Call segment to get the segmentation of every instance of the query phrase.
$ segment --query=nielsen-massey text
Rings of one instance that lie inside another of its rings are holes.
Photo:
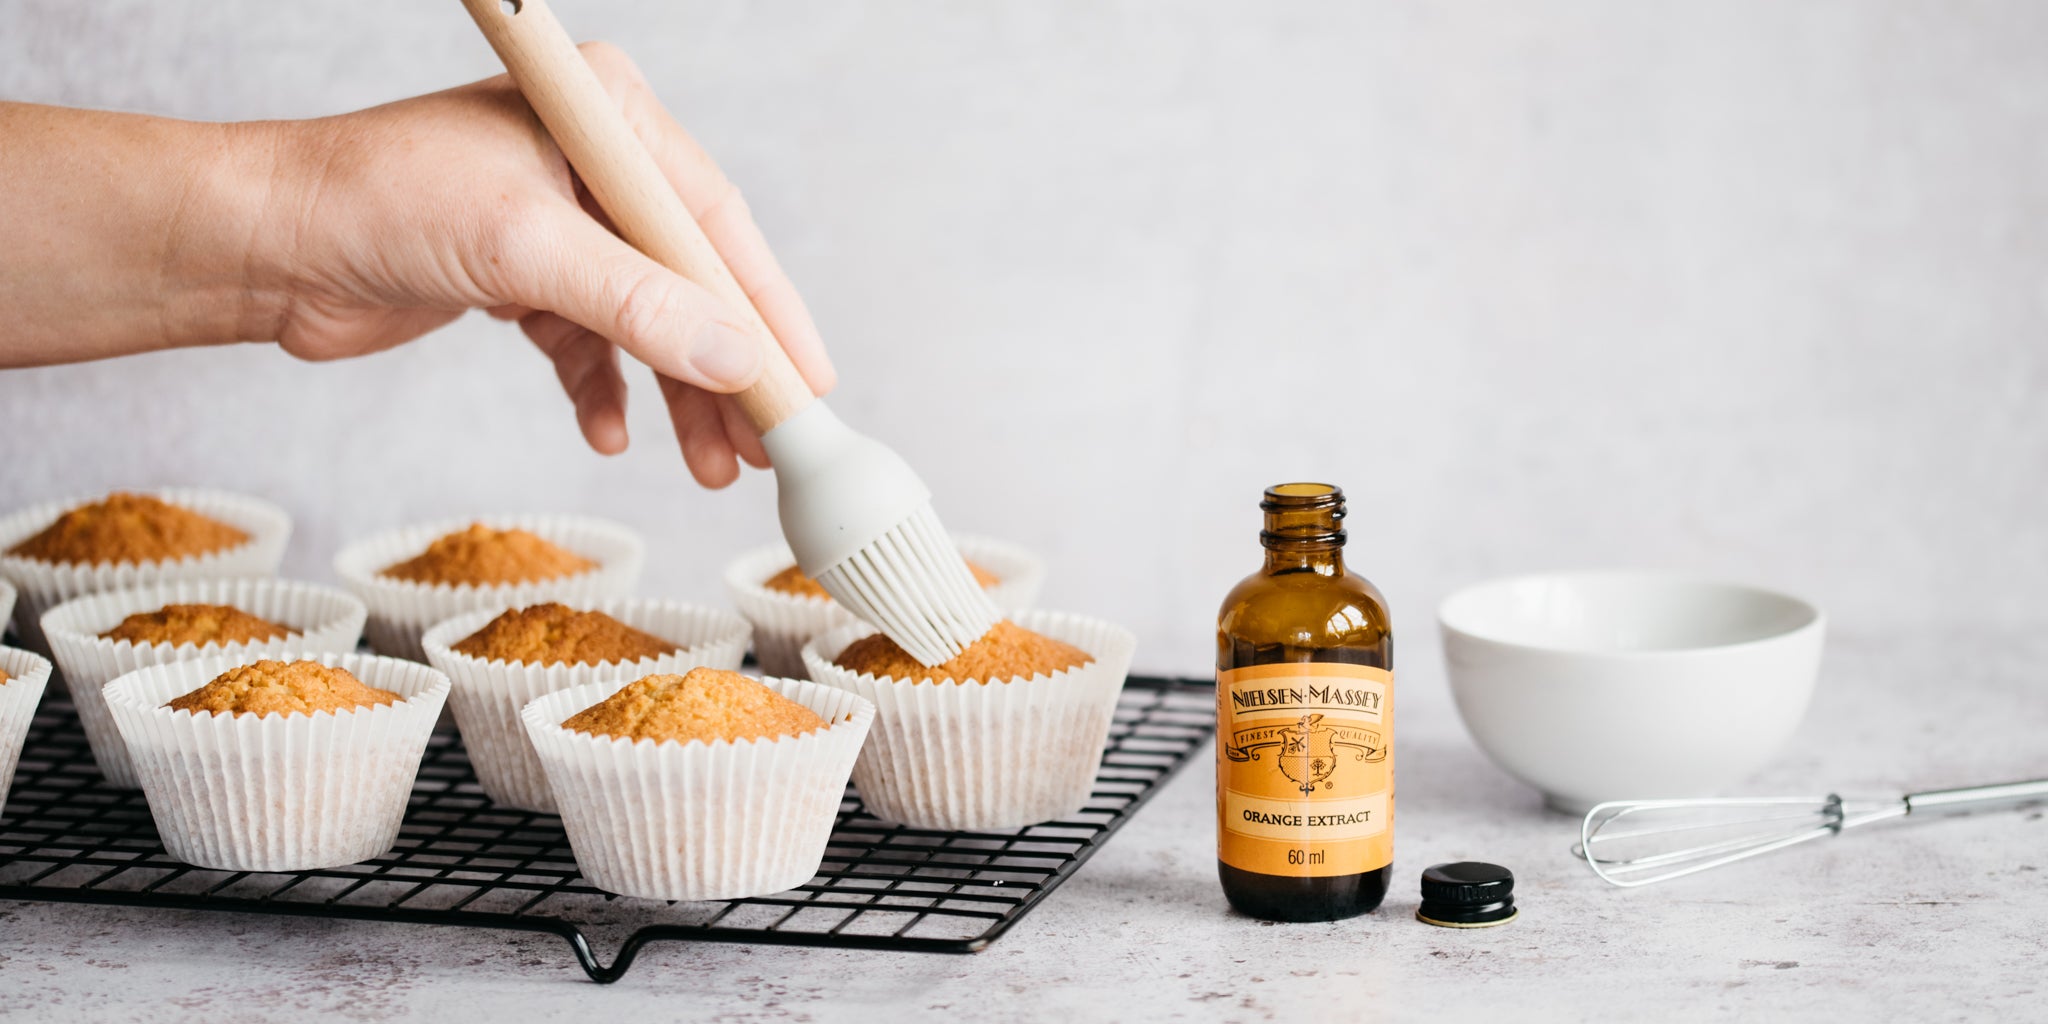
[[[1380,709],[1381,695],[1373,690],[1332,686],[1253,688],[1232,688],[1231,697],[1234,707],[1239,710],[1259,708],[1311,708],[1320,707],[1353,708],[1376,712]]]

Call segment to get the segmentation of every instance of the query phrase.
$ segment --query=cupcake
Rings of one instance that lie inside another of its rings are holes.
[[[579,869],[591,885],[620,895],[667,900],[735,899],[787,890],[811,880],[821,864],[845,791],[846,781],[875,713],[872,705],[850,693],[799,680],[751,678],[715,669],[697,668],[684,675],[652,675],[623,687],[604,681],[548,694],[527,705],[521,716],[551,783]]]
[[[267,661],[212,656],[139,669],[108,683],[102,692],[130,754],[165,848],[176,859],[202,868],[237,871],[298,871],[352,864],[384,854],[394,846],[422,754],[450,684],[444,674],[426,666],[388,658],[331,653],[283,654]]]
[[[800,571],[787,545],[774,544],[751,551],[727,566],[725,584],[730,600],[754,627],[754,655],[764,675],[804,679],[806,671],[800,650],[814,636],[858,621],[850,612],[832,600],[821,585]],[[1015,545],[971,536],[955,536],[953,541],[990,597],[1005,613],[1023,610],[1035,601],[1045,573],[1041,560]]]
[[[1135,645],[1135,636],[1123,627],[1074,615],[1035,611],[1020,613],[943,665],[925,667],[867,625],[844,627],[812,640],[802,651],[813,680],[857,694],[877,706],[876,727],[854,770],[854,781],[868,810],[881,818],[916,827],[955,830],[1010,829],[1066,817],[1081,809],[1090,795]]]
[[[18,595],[17,589],[4,578],[0,578],[0,635],[5,633],[9,624],[12,620],[12,615]]]
[[[44,648],[38,624],[43,611],[76,596],[176,580],[272,576],[278,568],[290,530],[290,516],[272,504],[236,494],[199,490],[169,490],[150,495],[118,492],[96,501],[67,501],[43,505],[0,519],[0,573],[19,590],[16,625],[26,643]]]
[[[522,707],[544,694],[605,680],[615,687],[647,675],[684,673],[698,666],[736,670],[744,658],[751,630],[743,618],[726,611],[655,600],[615,599],[574,608],[554,602],[501,612],[486,610],[456,616],[429,629],[421,641],[428,662],[451,677],[450,705],[480,785],[496,804],[553,814],[557,805],[520,716]]]
[[[51,663],[38,655],[14,648],[0,647],[0,806],[5,804],[29,728],[51,674]]]
[[[45,612],[40,624],[68,687],[97,764],[109,785],[133,789],[140,783],[100,690],[108,681],[134,670],[173,661],[217,655],[252,661],[290,650],[343,653],[355,650],[366,617],[363,603],[343,591],[300,582],[270,579],[220,579],[180,581],[75,598]]]
[[[627,528],[600,519],[565,516],[532,516],[429,524],[388,531],[351,544],[337,555],[334,567],[346,586],[368,605],[367,639],[373,648],[386,655],[423,661],[422,634],[433,625],[466,612],[530,605],[555,600],[579,605],[629,594],[637,582],[644,554],[641,539]]]

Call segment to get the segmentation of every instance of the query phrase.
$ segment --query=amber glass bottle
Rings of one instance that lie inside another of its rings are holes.
[[[1265,491],[1264,568],[1239,583],[1222,603],[1217,636],[1219,874],[1229,903],[1244,914],[1271,920],[1300,921],[1334,920],[1369,912],[1381,904],[1391,873],[1394,799],[1392,640],[1386,603],[1374,585],[1344,567],[1343,491],[1325,483],[1289,483]]]

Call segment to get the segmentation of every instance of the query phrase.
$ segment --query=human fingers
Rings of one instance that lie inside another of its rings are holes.
[[[555,314],[537,311],[519,321],[523,331],[553,364],[561,384],[574,406],[579,426],[588,444],[601,454],[614,455],[625,450],[629,442],[625,419],[626,384],[618,364],[617,349],[608,339]]]
[[[720,413],[721,421],[728,441],[739,458],[755,468],[766,468],[769,464],[768,456],[756,430],[737,402],[727,396],[711,396]]]
[[[519,204],[475,257],[476,272],[505,305],[519,305],[552,312],[608,339],[659,373],[716,393],[742,390],[759,376],[764,361],[761,345],[742,317],[704,289],[646,257],[559,196]]]
[[[601,42],[582,44],[582,52],[621,105],[629,123],[690,211],[815,394],[825,394],[837,381],[819,331],[800,295],[779,264],[741,194],[712,159],[662,105],[635,64],[618,48]]]
[[[739,470],[735,451],[727,435],[713,394],[668,377],[660,377],[659,382],[684,459],[694,478],[705,487],[716,489],[726,487],[738,478]]]

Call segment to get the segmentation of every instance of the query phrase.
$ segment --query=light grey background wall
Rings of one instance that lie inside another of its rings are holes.
[[[1410,668],[1435,673],[1434,602],[1455,585],[1497,573],[1575,566],[1663,566],[1783,585],[1826,605],[1840,635],[2026,629],[2048,620],[2048,5],[2012,2],[1131,3],[556,0],[574,32],[620,41],[738,182],[821,322],[842,369],[841,415],[900,447],[934,484],[950,525],[1027,543],[1052,562],[1046,604],[1118,618],[1141,632],[1140,667],[1204,672],[1217,599],[1255,563],[1258,489],[1287,478],[1330,478],[1352,495],[1352,560],[1390,594]],[[510,328],[472,316],[416,346],[348,364],[307,366],[261,346],[167,354],[110,364],[0,373],[0,508],[117,486],[203,482],[271,495],[299,517],[289,572],[319,579],[343,539],[407,520],[484,511],[583,510],[632,522],[652,539],[646,592],[715,601],[720,564],[775,533],[768,477],[709,494],[688,482],[648,386],[635,397],[632,452],[607,461],[584,449],[547,365]],[[0,4],[0,97],[219,119],[308,116],[360,107],[492,73],[493,59],[453,0],[283,4],[236,0],[7,0]]]

